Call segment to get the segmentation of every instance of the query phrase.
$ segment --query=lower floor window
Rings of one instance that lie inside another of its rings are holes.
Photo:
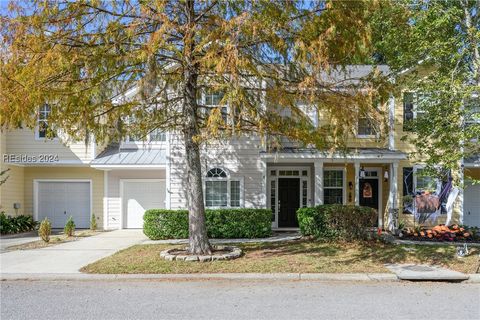
[[[324,204],[343,204],[344,200],[343,198],[344,178],[344,170],[324,170]]]
[[[343,190],[341,189],[325,189],[324,192],[324,204],[343,204]]]
[[[240,180],[217,180],[212,179],[205,182],[205,197],[206,207],[241,207],[241,185]]]

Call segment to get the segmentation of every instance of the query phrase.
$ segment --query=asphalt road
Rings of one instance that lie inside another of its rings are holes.
[[[384,283],[289,281],[240,281],[236,280],[202,281],[1,281],[1,319],[116,319],[290,319],[450,319],[480,319],[480,284],[413,283]]]

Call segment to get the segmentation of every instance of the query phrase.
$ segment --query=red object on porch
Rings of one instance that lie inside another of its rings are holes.
[[[378,228],[377,231],[378,236],[381,236],[382,232],[382,228]]]

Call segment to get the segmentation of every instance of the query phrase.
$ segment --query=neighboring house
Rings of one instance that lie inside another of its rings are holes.
[[[244,207],[272,209],[272,227],[282,229],[297,228],[295,213],[299,207],[337,203],[369,206],[378,210],[377,226],[389,228],[395,219],[413,222],[412,214],[402,214],[404,195],[431,185],[433,181],[419,175],[422,166],[410,162],[407,157],[414,147],[400,139],[405,133],[403,128],[404,120],[418,115],[409,92],[392,98],[383,106],[388,113],[389,130],[386,139],[379,139],[367,118],[359,120],[357,134],[349,139],[350,152],[346,155],[339,153],[329,153],[286,141],[282,148],[271,149],[268,142],[255,135],[243,136],[224,142],[207,143],[202,150],[202,167],[204,175],[205,203],[207,207]],[[186,207],[184,149],[180,137],[174,133],[153,132],[144,142],[129,138],[117,145],[98,146],[92,138],[90,143],[63,144],[59,139],[47,140],[44,136],[44,127],[48,125],[48,109],[42,109],[36,130],[20,129],[2,132],[0,142],[2,157],[2,169],[10,167],[9,178],[0,191],[1,210],[11,215],[32,214],[36,221],[48,216],[55,228],[63,227],[68,217],[72,215],[78,228],[88,228],[92,212],[96,215],[100,227],[106,229],[141,228],[144,210],[151,208],[181,209]],[[455,203],[452,222],[480,226],[480,185],[470,185],[467,181],[464,193],[460,192]],[[480,154],[470,159],[465,159],[465,176],[480,179]],[[424,224],[442,223],[446,221],[446,214],[440,214]],[[359,65],[353,69],[358,75],[367,74],[371,68]],[[213,95],[203,98],[214,106],[219,98]],[[316,123],[316,115],[307,109]],[[393,213],[399,209],[399,219]]]

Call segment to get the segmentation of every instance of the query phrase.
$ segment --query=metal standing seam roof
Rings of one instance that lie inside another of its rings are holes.
[[[100,153],[91,163],[91,165],[164,165],[167,163],[166,156],[166,150],[164,149],[147,148],[129,149],[121,149],[117,146],[110,146]]]

